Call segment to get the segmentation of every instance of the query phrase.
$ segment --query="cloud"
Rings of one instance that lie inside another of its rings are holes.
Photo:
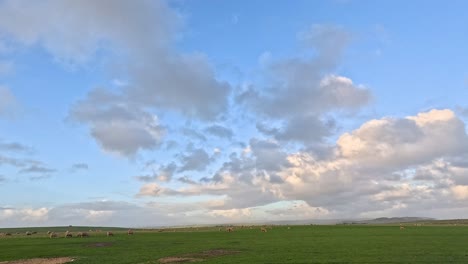
[[[230,89],[228,84],[216,80],[206,57],[200,53],[184,54],[175,52],[172,46],[177,30],[181,24],[180,16],[163,1],[112,1],[106,0],[97,2],[88,0],[71,3],[53,0],[30,4],[26,1],[3,1],[0,10],[0,30],[24,46],[40,45],[61,61],[77,64],[88,63],[101,49],[116,53],[117,60],[113,65],[114,69],[122,69],[131,80],[125,93],[130,101],[148,106],[156,106],[172,109],[194,117],[212,119],[225,110],[226,96]],[[127,18],[125,23],[121,20],[123,16]],[[52,15],[49,10],[54,10]]]
[[[201,141],[207,141],[207,140],[206,136],[205,136],[199,132],[197,130],[185,127],[181,129],[182,134],[188,137]]]
[[[85,170],[89,170],[89,168],[88,164],[84,163],[75,163],[74,165],[73,163],[70,170],[73,172],[76,172]]]
[[[321,120],[317,115],[304,116],[293,117],[286,121],[286,122],[282,127],[276,128],[270,128],[262,123],[257,123],[257,129],[266,135],[273,136],[276,140],[286,142],[292,141],[303,142],[310,145],[316,142],[322,142],[327,137],[331,136],[333,131],[336,127],[335,121],[331,120]]]
[[[7,142],[9,143],[4,142],[0,142],[0,151],[8,152],[21,153],[30,153],[33,151],[32,148],[29,147],[17,142]]]
[[[0,212],[0,223],[5,222],[10,219],[14,221],[26,224],[26,223],[31,224],[45,223],[48,219],[49,209],[44,207],[35,209],[33,208],[15,209],[17,208],[3,208]]]
[[[348,160],[363,163],[368,163],[368,166],[379,167],[386,167],[390,166],[393,168],[403,167],[413,165],[440,157],[446,157],[455,156],[467,151],[468,147],[468,137],[467,137],[464,123],[450,110],[447,109],[443,110],[433,110],[416,115],[400,119],[392,118],[386,118],[368,121],[358,129],[350,133],[345,133],[338,139],[337,144],[340,154]]]
[[[131,157],[141,150],[155,149],[161,137],[161,130],[153,112],[170,110],[190,118],[205,120],[213,120],[218,118],[227,110],[227,98],[231,89],[230,85],[217,79],[208,58],[200,53],[178,53],[174,46],[182,21],[179,14],[168,6],[167,1],[112,1],[106,0],[97,2],[88,0],[76,2],[66,2],[54,0],[48,0],[30,4],[26,1],[3,1],[0,5],[0,33],[12,42],[25,48],[38,46],[44,48],[57,60],[65,64],[79,67],[88,65],[100,59],[105,60],[108,73],[112,79],[125,79],[126,86],[119,86],[111,92],[111,88],[96,88],[70,109],[70,119],[88,125],[92,136],[105,151]],[[109,121],[98,117],[110,113],[114,118]],[[126,17],[126,22],[122,21],[121,17]],[[105,92],[106,96],[96,96]],[[54,10],[52,15],[49,10]]]
[[[57,170],[53,169],[40,165],[31,165],[27,167],[20,170],[19,173],[27,174],[31,174],[42,173],[42,174],[47,173],[51,173],[56,171]]]
[[[220,125],[211,125],[205,129],[206,132],[215,136],[220,137],[218,138],[232,139],[233,135],[233,131],[230,129]]]
[[[162,187],[159,185],[155,183],[147,183],[142,186],[136,196],[138,197],[151,196],[156,196],[173,195],[177,194],[177,192],[171,189]]]
[[[376,217],[390,215],[408,215],[418,213],[422,215],[435,216],[445,210],[451,210],[453,215],[464,216],[466,193],[468,165],[462,162],[468,155],[467,135],[462,121],[450,110],[433,110],[415,115],[399,118],[386,117],[365,122],[361,127],[340,136],[328,156],[317,156],[312,152],[304,151],[288,151],[277,142],[272,140],[252,139],[249,143],[248,152],[232,153],[227,161],[210,177],[205,177],[197,181],[186,177],[180,179],[181,186],[174,189],[153,184],[143,186],[138,195],[155,197],[168,196],[188,197],[206,195],[216,197],[218,202],[210,205],[211,215],[218,218],[240,215],[244,212],[251,212],[254,218],[261,212],[275,218],[288,219],[314,217],[343,218],[352,217]]]
[[[253,110],[268,123],[280,123],[281,127],[266,128],[265,126],[258,126],[261,132],[274,136],[277,140],[288,141],[295,141],[309,146],[323,141],[326,137],[330,136],[335,128],[333,121],[324,116],[328,114],[343,111],[351,113],[356,112],[371,101],[371,93],[365,86],[356,84],[348,77],[337,75],[334,72],[350,39],[350,34],[340,28],[323,25],[314,25],[310,29],[299,34],[299,40],[303,44],[305,52],[299,57],[293,57],[276,60],[269,58],[263,65],[263,77],[266,81],[262,85],[254,84],[235,96],[236,102],[244,105]]]
[[[133,156],[140,150],[148,150],[156,148],[159,144],[164,132],[164,128],[160,125],[157,117],[149,112],[141,109],[137,106],[130,104],[121,96],[109,92],[105,90],[97,89],[90,92],[85,100],[77,102],[71,109],[70,118],[72,120],[88,124],[90,127],[92,137],[99,143],[104,150],[114,153],[129,157]]]
[[[451,188],[451,189],[456,198],[456,199],[463,200],[467,200],[468,198],[468,185],[457,185],[452,187]]]
[[[201,149],[193,149],[188,153],[184,154],[180,157],[181,165],[179,169],[178,168],[178,172],[191,171],[202,171],[211,163],[212,159],[205,150]]]
[[[171,181],[173,176],[177,170],[178,169],[177,165],[173,162],[169,163],[170,164],[160,166],[157,173],[153,172],[153,174],[136,176],[134,178],[142,182],[152,182],[157,180],[160,181],[166,182]]]

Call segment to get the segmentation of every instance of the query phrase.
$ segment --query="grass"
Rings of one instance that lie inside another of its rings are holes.
[[[121,230],[114,229],[115,237],[106,237],[104,232],[91,234],[90,238],[63,238],[51,239],[45,236],[45,229],[27,229],[39,233],[28,238],[23,234],[0,238],[0,261],[44,257],[72,256],[76,259],[73,263],[148,263],[158,263],[159,258],[200,252],[213,249],[223,249],[240,251],[240,253],[206,259],[203,263],[468,263],[468,226],[410,226],[400,231],[398,226],[292,226],[290,230],[286,226],[276,227],[266,233],[260,232],[259,228],[249,229],[236,228],[235,233],[219,232],[217,228],[179,229],[175,232],[136,231],[134,236],[129,236]],[[112,242],[110,247],[93,247],[89,245],[99,242]],[[56,227],[56,231],[63,231],[67,228]]]

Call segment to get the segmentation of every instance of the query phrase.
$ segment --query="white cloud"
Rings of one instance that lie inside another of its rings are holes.
[[[322,157],[306,151],[288,152],[274,141],[251,140],[248,153],[232,155],[212,177],[206,177],[198,181],[183,181],[187,186],[174,189],[162,188],[157,185],[147,186],[148,190],[139,191],[151,196],[168,196],[177,195],[182,199],[200,195],[212,195],[223,199],[217,203],[212,214],[221,217],[242,215],[242,209],[250,208],[250,212],[270,213],[275,217],[321,217],[335,218],[344,217],[378,217],[386,214],[401,215],[412,215],[416,213],[433,216],[435,211],[451,210],[455,215],[462,215],[467,206],[460,203],[468,197],[466,190],[468,165],[462,162],[468,153],[467,138],[463,122],[449,110],[433,110],[416,115],[400,118],[385,118],[368,121],[356,130],[344,134],[338,139],[329,156]],[[290,201],[303,201],[293,207]],[[282,203],[282,206],[271,208],[274,203]],[[252,213],[253,218],[258,217],[258,213]]]
[[[26,208],[22,209],[12,208],[0,209],[0,222],[7,221],[13,219],[13,221],[21,221],[19,222],[26,225],[33,224],[40,224],[45,222],[48,220],[49,212],[49,208],[42,207],[37,209],[31,208]]]
[[[395,168],[413,165],[440,157],[455,156],[467,151],[468,145],[468,138],[465,131],[464,123],[450,110],[432,110],[428,112],[400,119],[396,118],[386,118],[368,121],[358,129],[350,133],[346,133],[339,138],[337,144],[340,155],[348,160],[368,164],[365,166],[378,167],[388,167]]]
[[[452,187],[451,186],[451,191],[452,191],[456,199],[463,200],[467,200],[468,198],[468,185],[457,185]]]

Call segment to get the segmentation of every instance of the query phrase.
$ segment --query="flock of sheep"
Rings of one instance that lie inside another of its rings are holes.
[[[75,236],[72,232],[71,232],[67,230],[64,234],[65,239],[66,238],[77,237],[88,237],[91,235],[87,232],[77,232]],[[55,238],[59,237],[59,234],[55,232],[49,231],[48,230],[47,235],[51,238]],[[261,232],[266,232],[273,227],[269,226],[263,226],[259,228]],[[234,232],[234,226],[230,226],[225,228],[226,233],[227,232]],[[5,236],[12,236],[13,234],[14,233],[7,232],[5,233],[0,233],[0,237]],[[36,232],[32,232],[28,231],[24,233],[26,234],[24,235],[29,236],[36,234],[38,233]],[[110,231],[106,231],[106,236],[111,237],[109,236],[114,236],[114,233]],[[133,235],[134,231],[130,228],[127,232],[127,235]],[[103,232],[100,230],[88,230],[91,232]],[[401,224],[400,225],[400,230],[404,230],[405,226]],[[239,228],[248,228],[245,226],[239,226]],[[421,224],[415,224],[415,226],[421,226]],[[20,235],[20,233],[18,232],[14,234]],[[219,231],[222,231],[222,228],[219,228]],[[250,226],[249,228],[251,229],[254,227]],[[290,230],[290,227],[286,228]]]
[[[260,231],[263,232],[267,232],[267,227],[268,229],[272,229],[272,227],[270,226],[266,227],[268,226],[262,226],[264,227],[260,227]],[[233,226],[229,226],[231,227],[226,227],[225,230],[227,232],[234,232],[234,230],[235,230]],[[248,228],[245,226],[240,226],[240,228]],[[222,228],[219,228],[219,231],[222,231]],[[250,226],[249,229],[251,229],[254,227]],[[290,229],[290,227],[287,228]]]
[[[87,232],[77,232],[75,236],[72,232],[71,232],[67,230],[64,234],[65,239],[66,238],[77,237],[88,237],[91,235]],[[59,237],[59,234],[55,232],[49,231],[47,231],[47,235],[51,238],[55,238]],[[0,233],[0,237],[3,236],[12,236],[13,234],[9,232],[5,232],[7,233]],[[24,233],[26,234],[24,235],[29,236],[36,234],[38,233],[36,232],[32,232],[28,231]],[[109,236],[114,236],[114,233],[110,231],[106,231],[106,236],[111,237]],[[134,231],[130,228],[127,232],[128,235],[133,235]],[[22,234],[18,232],[15,234],[19,235]],[[98,232],[102,232],[99,230],[95,231]],[[94,232],[91,229],[90,232]]]

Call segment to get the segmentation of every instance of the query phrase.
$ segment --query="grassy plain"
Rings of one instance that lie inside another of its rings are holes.
[[[104,230],[100,232],[91,232],[90,238],[63,238],[49,239],[45,233],[49,230],[62,232],[70,228],[65,227],[47,228],[33,228],[17,230],[7,229],[0,229],[0,232],[22,232],[9,237],[0,237],[0,262],[19,259],[58,257],[72,257],[75,264],[88,263],[132,263],[159,263],[159,259],[170,256],[203,258],[203,263],[468,263],[468,226],[415,226],[410,224],[403,231],[397,226],[372,226],[368,225],[298,226],[275,226],[266,233],[260,232],[260,227],[248,228],[237,228],[231,233],[221,231],[216,227],[155,230],[136,230],[134,235],[129,237],[123,229],[113,229],[115,237],[106,237],[104,232],[110,228],[91,228]],[[220,254],[208,257],[201,253],[221,249],[234,253],[227,255]],[[23,235],[25,230],[39,232],[31,236]],[[89,230],[88,227],[78,228],[74,226],[73,231]]]

